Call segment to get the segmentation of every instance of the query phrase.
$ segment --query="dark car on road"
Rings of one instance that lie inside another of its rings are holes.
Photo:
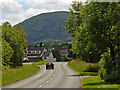
[[[54,64],[51,62],[47,63],[46,64],[46,70],[49,69],[54,69]]]

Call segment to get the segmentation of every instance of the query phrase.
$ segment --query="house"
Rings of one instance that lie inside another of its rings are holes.
[[[56,62],[56,58],[54,58],[52,52],[48,51],[44,51],[43,55],[42,56],[42,60],[45,61],[49,61]]]
[[[68,55],[68,50],[64,49],[63,48],[60,52],[61,56],[67,57]]]
[[[47,50],[47,46],[46,45],[43,47],[31,47],[27,48],[27,52],[26,50],[27,57],[29,62],[34,62],[42,60],[41,61],[43,60],[44,61],[52,61],[52,62],[56,61],[56,58],[54,58],[52,52]]]
[[[44,50],[44,48],[42,47],[29,47],[28,49],[27,47],[26,55],[27,53],[27,57],[29,61],[34,61],[32,62],[36,61],[40,61],[41,60],[40,56],[41,54]]]

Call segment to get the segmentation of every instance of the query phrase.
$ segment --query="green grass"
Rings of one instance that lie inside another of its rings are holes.
[[[83,80],[83,88],[118,88],[118,85],[116,84],[108,84],[103,81],[105,80],[101,80],[98,76],[93,76],[89,77],[84,77]]]
[[[88,63],[87,63],[83,61],[77,60],[73,60],[69,62],[68,65],[70,67],[78,73],[78,74],[83,75],[97,75],[98,64]]]
[[[42,65],[51,61],[39,61],[32,64],[35,65]]]
[[[96,72],[98,68],[98,64],[88,63],[87,63],[83,61],[77,60],[73,60],[69,62],[68,65],[69,66],[79,74],[82,75],[95,75],[97,76],[93,76],[85,77],[83,79],[83,90],[98,90],[96,89],[100,90],[102,90],[98,88],[102,88],[103,90],[114,90],[111,88],[118,88],[119,85],[120,87],[120,85],[114,84],[109,84],[104,82],[104,80],[101,80],[97,75],[97,72]],[[104,87],[105,89],[103,89]],[[93,88],[95,89],[92,89]],[[110,88],[112,89],[109,89]]]
[[[14,69],[10,69],[5,71],[2,71],[2,85],[4,85],[17,81],[30,76],[36,73],[40,70],[40,68],[34,65],[23,65],[22,67]]]

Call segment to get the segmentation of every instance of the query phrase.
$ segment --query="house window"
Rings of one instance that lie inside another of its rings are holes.
[[[44,59],[47,59],[45,56]]]
[[[32,54],[35,54],[35,51],[32,51]]]
[[[36,54],[40,54],[40,51],[36,51]]]
[[[27,51],[27,54],[31,54],[31,51]]]

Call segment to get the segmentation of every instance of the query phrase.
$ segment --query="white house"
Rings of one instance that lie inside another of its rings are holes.
[[[28,60],[33,62],[36,61],[40,61],[41,60],[46,61],[50,61],[55,62],[56,60],[56,58],[54,58],[52,52],[51,51],[47,51],[46,47],[29,47],[29,49],[28,47],[26,52]]]
[[[48,51],[44,51],[43,55],[42,56],[42,60],[45,61],[49,61],[56,62],[56,58],[54,58],[52,52]]]

